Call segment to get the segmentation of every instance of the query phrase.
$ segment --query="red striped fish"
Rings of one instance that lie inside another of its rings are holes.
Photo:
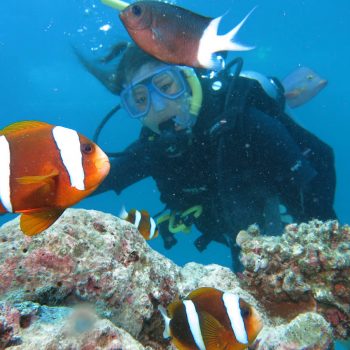
[[[218,35],[217,32],[222,17],[213,18],[200,15],[175,5],[161,1],[151,1],[145,0],[135,2],[124,9],[120,14],[120,18],[128,32],[138,46],[151,55],[165,62],[195,67],[199,67],[217,70],[222,69],[222,62],[214,53],[221,51],[241,51],[250,50],[254,47],[245,46],[238,43],[234,38],[253,10],[237,25],[230,31],[224,35]]]

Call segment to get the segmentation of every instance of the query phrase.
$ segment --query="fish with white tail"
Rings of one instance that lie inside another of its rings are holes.
[[[203,16],[172,4],[160,1],[138,1],[125,8],[120,14],[120,18],[128,32],[135,42],[140,47],[149,54],[164,62],[201,68],[205,68],[219,71],[222,67],[222,61],[214,54],[221,51],[244,51],[254,49],[250,46],[245,46],[239,43],[235,39],[236,35],[254,9],[237,25],[230,31],[222,36],[217,34],[219,25],[222,17],[212,18]]]

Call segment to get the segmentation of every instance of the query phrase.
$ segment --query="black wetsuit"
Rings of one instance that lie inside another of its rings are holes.
[[[165,133],[159,136],[146,129],[142,130],[140,138],[128,147],[122,155],[111,160],[111,172],[100,188],[98,192],[112,189],[119,193],[125,188],[140,180],[150,176],[156,181],[160,194],[160,199],[170,210],[180,212],[199,204],[203,206],[203,214],[193,222],[203,235],[197,243],[197,249],[204,249],[212,239],[232,246],[229,237],[233,241],[238,231],[256,222],[262,228],[267,227],[269,200],[278,197],[278,203],[284,204],[294,219],[299,222],[317,218],[324,220],[337,218],[333,208],[335,186],[335,175],[333,153],[330,147],[297,124],[283,112],[284,107],[283,102],[279,104],[266,95],[260,85],[241,77],[224,109],[227,88],[223,88],[220,93],[211,93],[208,88],[204,88],[204,103],[190,138],[186,133]],[[166,243],[169,236],[162,227],[161,232]],[[172,246],[169,240],[168,247]]]

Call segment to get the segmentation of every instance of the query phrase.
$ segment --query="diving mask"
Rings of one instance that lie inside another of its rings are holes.
[[[134,81],[120,93],[122,107],[128,112],[131,117],[137,119],[145,117],[149,112],[152,104],[155,108],[157,110],[165,107],[166,100],[174,100],[183,95],[187,90],[187,86],[185,80],[180,71],[179,68],[171,66],[163,66],[154,71],[150,75]]]

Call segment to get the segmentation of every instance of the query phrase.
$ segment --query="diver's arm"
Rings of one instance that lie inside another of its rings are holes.
[[[248,131],[257,147],[267,159],[267,164],[271,164],[271,175],[280,178],[280,181],[286,182],[296,187],[304,188],[317,174],[316,170],[314,169],[302,153],[302,151],[292,137],[284,125],[276,119],[256,109],[252,108],[250,112]]]
[[[151,166],[151,161],[149,155],[144,150],[145,148],[142,142],[137,141],[128,147],[126,150],[116,157],[110,160],[111,165],[111,169],[105,180],[93,194],[98,194],[109,190],[113,190],[119,195],[125,188],[149,176],[150,176]]]

